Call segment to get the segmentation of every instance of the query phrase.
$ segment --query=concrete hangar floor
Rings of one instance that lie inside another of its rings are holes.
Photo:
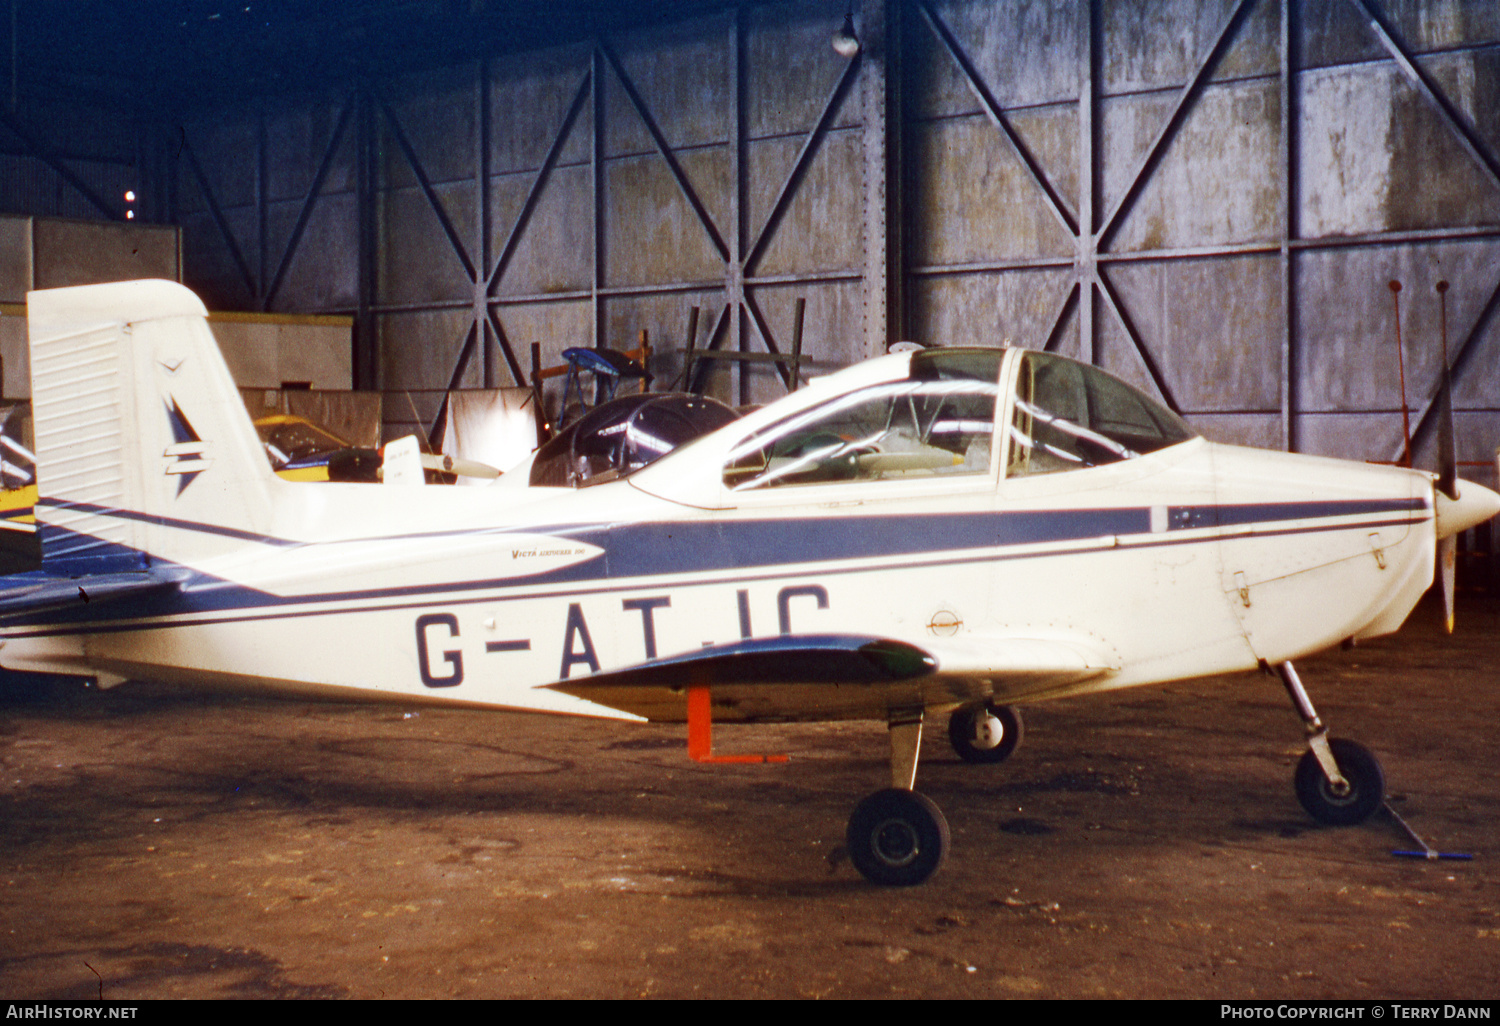
[[[1398,636],[1304,662],[1300,671],[1332,732],[1368,743],[1384,760],[1392,807],[1435,848],[1472,861],[1396,858],[1414,844],[1383,814],[1359,828],[1319,828],[1301,811],[1291,787],[1302,731],[1279,682],[1259,674],[1203,680],[1029,708],[1023,748],[1001,767],[961,764],[939,723],[928,729],[917,786],[943,806],[954,832],[950,860],[927,885],[898,891],[869,886],[842,857],[843,826],[855,802],[887,778],[885,731],[872,723],[719,729],[721,751],[789,751],[787,766],[698,766],[685,759],[684,729],[482,713],[228,697],[139,682],[106,692],[56,686],[0,690],[0,994],[9,999],[573,997],[1006,997],[1487,999],[1500,992],[1500,759],[1500,599],[1463,596],[1453,639],[1425,603]]]

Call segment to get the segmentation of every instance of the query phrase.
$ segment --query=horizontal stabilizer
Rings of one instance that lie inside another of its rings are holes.
[[[88,604],[113,602],[126,597],[138,600],[151,594],[167,592],[177,588],[179,583],[176,579],[151,572],[121,572],[78,577],[29,573],[6,577],[0,590],[0,617],[43,612]]]

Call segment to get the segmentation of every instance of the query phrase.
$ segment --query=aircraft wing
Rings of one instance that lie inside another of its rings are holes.
[[[149,571],[128,571],[75,577],[32,573],[19,574],[0,579],[0,617],[42,612],[100,602],[112,602],[128,596],[138,600],[152,594],[169,591],[178,587],[179,581],[175,577]]]
[[[656,721],[683,722],[687,719],[686,693],[689,686],[710,685],[716,722],[777,722],[869,718],[884,719],[892,706],[949,707],[993,697],[1000,702],[1051,691],[1113,672],[1119,667],[1084,643],[1052,638],[935,639],[920,646],[901,641],[862,635],[789,635],[707,647],[697,651],[547,685],[556,690]]]

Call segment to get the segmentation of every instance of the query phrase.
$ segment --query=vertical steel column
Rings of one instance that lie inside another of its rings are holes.
[[[725,287],[729,337],[726,344],[732,352],[746,352],[750,337],[744,329],[745,316],[744,307],[745,240],[747,236],[747,173],[745,121],[745,80],[742,9],[737,5],[732,12],[728,37],[731,105],[729,131],[730,194],[731,212]],[[748,405],[752,400],[751,362],[739,360],[737,370],[740,405]]]
[[[487,271],[491,264],[491,208],[489,192],[490,170],[490,132],[491,126],[489,60],[481,57],[478,64],[476,88],[475,177],[477,215],[473,251],[477,256],[472,298],[478,345],[481,351],[482,381],[485,388],[496,388],[495,347],[491,345],[488,300],[489,284]]]
[[[863,172],[863,230],[864,256],[863,279],[865,332],[861,356],[867,358],[883,353],[890,339],[890,282],[888,261],[889,231],[887,170],[889,139],[887,78],[889,70],[889,57],[887,45],[887,0],[862,0],[859,31],[862,63],[861,75]]]
[[[1280,367],[1282,388],[1280,418],[1281,446],[1287,451],[1296,451],[1295,417],[1296,401],[1295,376],[1297,372],[1295,292],[1292,243],[1297,236],[1297,150],[1296,146],[1297,122],[1294,46],[1295,33],[1293,0],[1280,0],[1280,151],[1278,157],[1282,175],[1282,226],[1279,257],[1280,295],[1283,310]]]
[[[11,0],[10,21],[10,87],[9,108],[13,114],[18,112],[19,108],[18,90],[19,74],[19,17],[18,12],[20,0]]]
[[[375,112],[373,99],[367,87],[361,85],[355,93],[356,123],[355,142],[358,272],[357,303],[352,357],[355,389],[373,390],[381,387],[376,315],[373,309],[377,300],[379,274],[378,261],[378,171]]]
[[[906,124],[905,97],[905,5],[896,0],[889,0],[886,15],[884,52],[886,56],[886,215],[887,344],[910,336],[907,319],[905,180]]]
[[[1102,29],[1102,17],[1099,8],[1100,0],[1084,0],[1080,5],[1079,46],[1079,199],[1075,262],[1078,296],[1079,340],[1078,357],[1092,364],[1098,364],[1095,325],[1097,264],[1095,248],[1096,214],[1095,209],[1101,175],[1096,162],[1096,145],[1098,141],[1096,69],[1099,51],[1098,36]]]
[[[604,175],[603,158],[604,138],[603,57],[600,47],[600,41],[596,39],[591,50],[592,132],[590,166],[593,212],[591,290],[591,346],[597,348],[602,345],[605,337],[600,291],[604,282],[605,237],[604,208]]]
[[[268,280],[269,216],[269,142],[264,100],[257,104],[255,115],[257,136],[256,149],[255,191],[257,210],[257,271],[253,299],[264,309],[266,284]]]

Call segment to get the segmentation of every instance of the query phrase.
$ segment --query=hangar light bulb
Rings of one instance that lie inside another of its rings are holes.
[[[855,34],[852,19],[852,12],[847,12],[842,25],[832,38],[832,48],[841,56],[851,59],[860,52],[861,46],[859,41]]]

